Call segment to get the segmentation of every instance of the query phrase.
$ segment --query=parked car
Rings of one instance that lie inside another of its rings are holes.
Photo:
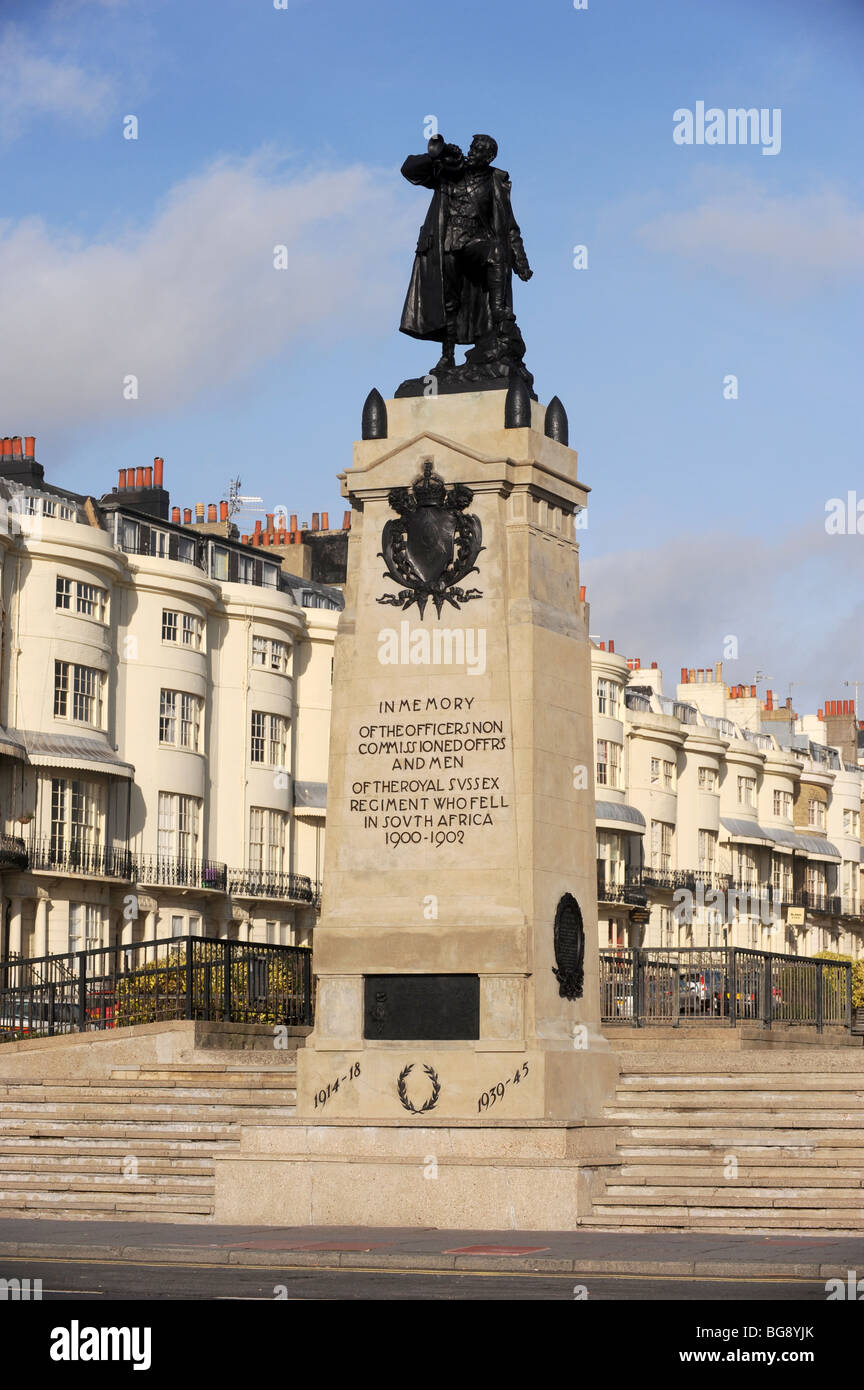
[[[704,972],[688,972],[680,973],[679,986],[679,1013],[689,1015],[710,1011],[712,1006],[712,994]]]
[[[18,994],[13,998],[0,999],[0,1034],[21,1037],[46,1035],[49,1031],[52,1015],[51,1007],[46,1000],[22,998]],[[75,1016],[73,1004],[63,1001],[55,1001],[53,1007],[53,1027],[55,1032],[71,1031]]]

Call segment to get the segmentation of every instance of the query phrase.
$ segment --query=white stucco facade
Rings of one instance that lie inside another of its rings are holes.
[[[232,580],[213,577],[227,567],[204,539],[175,525],[3,480],[2,571],[2,649],[0,653],[0,805],[2,820],[0,955],[38,955],[196,933],[286,944],[311,942],[319,897],[325,816],[332,650],[341,595],[320,585],[289,588],[274,565],[246,562],[242,547],[230,545]],[[316,608],[302,605],[312,589]]]

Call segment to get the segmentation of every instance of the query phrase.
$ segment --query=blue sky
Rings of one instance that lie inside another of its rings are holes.
[[[0,214],[0,401],[2,433],[36,433],[37,453],[53,480],[83,491],[108,490],[118,470],[163,455],[174,503],[217,500],[238,473],[246,490],[307,519],[314,509],[342,516],[336,474],[349,463],[365,394],[426,370],[438,354],[396,331],[426,196],[398,177],[404,155],[422,150],[425,117],[462,145],[479,129],[496,136],[535,278],[516,287],[516,305],[540,399],[563,398],[592,500],[581,552],[595,634],[667,671],[719,660],[726,637],[739,643],[729,680],[751,682],[759,669],[802,709],[852,693],[841,682],[864,678],[864,536],[826,536],[825,502],[864,485],[861,465],[861,345],[864,214],[861,148],[864,5],[843,0],[729,0],[721,6],[684,0],[511,3],[295,3],[276,11],[271,0],[64,0],[0,0],[2,210]],[[755,146],[675,144],[672,112],[697,104],[781,109],[781,151],[771,157]],[[273,245],[289,246],[289,270],[273,270]],[[122,379],[137,374],[139,399],[123,400]],[[588,246],[588,269],[572,268],[575,244]],[[738,376],[738,400],[723,399],[726,375]],[[123,139],[123,119],[138,117],[138,140]]]

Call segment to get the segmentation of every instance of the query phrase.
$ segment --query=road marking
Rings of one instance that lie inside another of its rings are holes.
[[[698,1284],[743,1283],[822,1286],[823,1281],[814,1276],[706,1275],[617,1272],[596,1272],[586,1275],[576,1269],[568,1272],[554,1271],[523,1271],[515,1268],[501,1271],[481,1271],[458,1268],[439,1269],[390,1267],[332,1266],[294,1266],[289,1264],[259,1265],[221,1264],[172,1261],[127,1261],[112,1259],[4,1256],[4,1262],[27,1264],[92,1265],[130,1269],[140,1268],[214,1270],[225,1272],[271,1270],[312,1275],[319,1273],[397,1275],[431,1275],[440,1277],[554,1279],[571,1281],[575,1278],[602,1280],[648,1280],[656,1282]]]

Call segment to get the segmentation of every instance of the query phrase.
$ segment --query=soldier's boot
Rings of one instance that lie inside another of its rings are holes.
[[[455,331],[451,333],[448,331],[442,342],[442,354],[438,362],[432,370],[432,373],[440,373],[455,369]]]

